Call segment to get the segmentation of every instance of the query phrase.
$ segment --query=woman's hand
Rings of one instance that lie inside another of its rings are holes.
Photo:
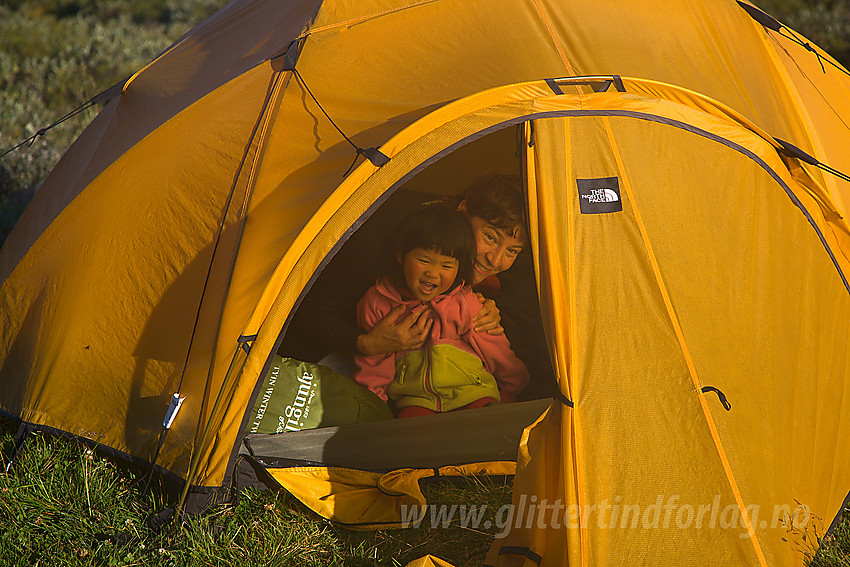
[[[398,305],[389,312],[372,330],[358,337],[357,344],[359,353],[370,356],[417,349],[422,347],[428,338],[433,321],[430,316],[431,307],[425,304],[422,309],[415,311],[397,323],[395,322],[405,309],[405,305]]]
[[[475,332],[486,332],[491,335],[499,335],[504,333],[504,329],[501,325],[501,316],[498,308],[493,300],[485,297],[479,293],[475,294],[482,303],[482,307],[473,319],[473,324]]]

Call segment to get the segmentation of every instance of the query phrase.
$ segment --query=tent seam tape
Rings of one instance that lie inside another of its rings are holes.
[[[381,11],[322,26],[310,29],[304,32],[293,40],[297,41],[304,39],[313,34],[331,30],[336,28],[349,26],[375,19],[398,12],[428,4],[436,2],[439,0],[423,0],[406,5]]]
[[[576,72],[569,63],[561,45],[556,38],[553,27],[547,14],[541,5],[539,0],[534,0],[535,6],[541,18],[544,23],[555,46],[560,58],[570,75],[576,75]]]
[[[130,85],[138,76],[163,58],[167,54],[185,42],[188,38],[188,33],[187,33],[163,51],[155,58],[146,65],[131,75],[125,82],[122,88],[122,94],[127,91]]]
[[[276,103],[281,91],[288,82],[287,80],[275,81],[270,101],[264,114],[263,124],[260,130],[257,143],[257,150],[253,159],[246,183],[245,196],[240,213],[241,217],[245,218],[250,203],[257,175],[258,165],[262,157],[263,150],[271,122],[272,106]]]
[[[635,199],[628,178],[623,174],[623,186],[629,198],[639,230],[651,263],[656,280],[687,365],[690,376],[698,393],[700,390],[700,382],[694,364],[665,284]],[[699,393],[698,398],[727,478],[746,525],[747,531],[761,566],[767,567],[767,563],[754,530],[753,526],[724,449],[709,409],[703,395]],[[620,153],[615,142],[609,119],[605,116],[604,121],[606,129],[619,170],[624,174],[625,170]]]
[[[568,212],[569,266],[569,303],[570,309],[569,316],[571,337],[577,337],[578,324],[577,320],[576,273],[575,250],[576,246],[575,235],[575,208],[572,199],[567,199]],[[578,448],[578,437],[579,421],[577,413],[573,412],[571,416],[573,423],[573,437],[572,450],[574,458],[574,472],[576,480],[576,496],[580,510],[585,507],[584,484],[582,475],[581,458]],[[574,393],[570,387],[570,396],[577,404],[578,390],[577,350],[577,341],[573,340],[569,344],[569,366],[570,376],[576,381]],[[588,567],[588,538],[587,525],[583,522],[580,528],[580,548],[582,567]],[[565,126],[564,131],[565,144],[569,148],[569,131]]]

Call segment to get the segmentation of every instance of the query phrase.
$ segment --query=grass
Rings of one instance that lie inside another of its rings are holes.
[[[0,111],[0,154],[15,146],[104,90],[143,67],[185,32],[226,4],[226,0],[20,0],[4,0],[0,5]],[[101,108],[88,109],[28,144],[0,158],[0,244],[5,239],[39,186],[68,148]]]
[[[427,521],[419,528],[365,532],[349,531],[317,516],[285,491],[247,491],[234,503],[218,507],[206,515],[156,531],[149,526],[147,519],[174,503],[156,482],[147,487],[144,472],[104,458],[79,443],[36,434],[29,438],[10,475],[0,474],[0,564],[6,566],[135,566],[289,566],[400,567],[430,552],[460,567],[481,566],[497,529],[461,527],[457,517],[449,527],[430,528]],[[469,478],[450,484],[423,484],[423,491],[430,504],[487,504],[485,519],[493,521],[499,507],[510,502],[511,484],[490,478]],[[850,513],[845,513],[843,521],[809,564],[813,567],[850,567]],[[13,449],[13,430],[0,426],[0,465],[5,466]]]
[[[814,558],[810,563],[810,567],[850,567],[850,507],[844,509],[842,519],[832,534],[825,539]]]
[[[95,565],[232,566],[401,566],[430,552],[460,566],[480,566],[497,530],[462,528],[456,522],[449,528],[418,528],[364,532],[349,531],[321,518],[284,491],[251,491],[243,494],[236,503],[221,506],[204,515],[157,532],[148,525],[148,518],[175,502],[156,484],[145,490],[145,473],[104,458],[79,443],[36,434],[29,438],[10,475],[0,475],[0,564],[7,566]],[[423,485],[423,491],[431,504],[487,503],[490,520],[501,505],[510,502],[511,486],[501,480],[469,478],[452,485]],[[4,469],[13,448],[13,432],[5,427],[0,433]]]

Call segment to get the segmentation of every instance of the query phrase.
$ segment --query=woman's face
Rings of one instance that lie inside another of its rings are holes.
[[[497,228],[484,218],[476,216],[467,216],[474,230],[476,241],[476,260],[474,266],[474,285],[478,284],[489,276],[497,274],[510,268],[524,247],[524,242],[515,236],[516,232],[502,228]]]

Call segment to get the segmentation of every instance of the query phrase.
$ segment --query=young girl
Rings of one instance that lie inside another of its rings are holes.
[[[425,207],[409,216],[402,225],[395,247],[395,262],[387,275],[367,291],[358,304],[358,322],[367,332],[384,318],[390,310],[401,304],[407,306],[399,320],[430,303],[432,322],[428,339],[421,349],[372,356],[360,355],[354,358],[358,368],[355,379],[386,401],[391,400],[400,418],[483,406],[497,402],[511,402],[529,380],[526,366],[513,354],[506,336],[474,332],[472,319],[482,305],[469,286],[474,277],[475,239],[469,221],[461,212],[439,205]]]

